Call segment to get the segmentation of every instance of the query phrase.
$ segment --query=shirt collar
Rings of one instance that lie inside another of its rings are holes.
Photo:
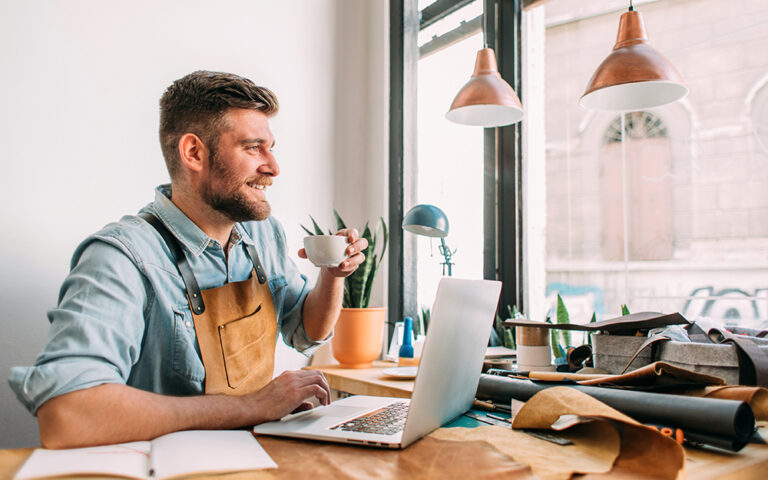
[[[155,189],[155,200],[153,204],[154,209],[160,219],[179,241],[195,256],[200,256],[207,246],[216,241],[206,234],[177,207],[171,200],[171,184],[162,184]],[[237,222],[230,237],[231,244],[230,248],[242,242],[253,245],[253,240],[244,227]]]

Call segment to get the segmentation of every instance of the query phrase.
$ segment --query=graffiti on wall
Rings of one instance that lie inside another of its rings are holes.
[[[743,327],[762,328],[768,327],[768,288],[758,288],[751,292],[738,288],[725,288],[717,289],[712,286],[702,286],[694,289],[688,297],[681,312],[686,319],[693,320],[704,317],[719,321],[724,325],[738,325]],[[601,288],[596,286],[575,286],[564,283],[552,283],[547,286],[547,304],[553,312],[555,307],[557,294],[560,293],[571,316],[575,323],[586,323],[592,312],[596,312],[600,321],[603,312],[603,293]]]
[[[723,319],[728,325],[737,323],[741,325],[768,321],[768,288],[755,289],[754,294],[737,288],[726,288],[716,291],[714,287],[708,286],[695,289],[691,294],[682,313],[687,319],[695,319],[701,317],[707,317],[715,319]]]

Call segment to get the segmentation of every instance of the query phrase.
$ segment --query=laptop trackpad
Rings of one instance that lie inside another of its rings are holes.
[[[313,409],[293,420],[289,420],[288,423],[295,422],[316,420],[319,418],[343,418],[356,416],[370,410],[370,408],[366,407],[335,405],[330,405]]]

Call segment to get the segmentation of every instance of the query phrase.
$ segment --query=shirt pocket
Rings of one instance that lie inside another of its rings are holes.
[[[205,376],[205,370],[202,362],[191,312],[188,304],[172,306],[173,314],[174,330],[173,359],[173,368],[174,372],[190,380],[200,382],[204,380]]]
[[[229,387],[236,388],[252,375],[259,374],[271,376],[272,372],[274,351],[269,348],[265,348],[265,342],[274,343],[274,339],[270,334],[269,338],[264,338],[269,330],[266,323],[275,321],[262,312],[262,305],[258,305],[254,313],[218,326],[219,339],[221,344],[226,377]]]

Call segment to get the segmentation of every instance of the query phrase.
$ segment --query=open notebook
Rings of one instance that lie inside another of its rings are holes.
[[[16,475],[15,480],[68,476],[79,476],[120,477],[142,479],[164,479],[181,476],[244,471],[278,467],[249,431],[182,431],[161,436],[150,442],[134,442],[86,448],[58,450],[36,449]]]

